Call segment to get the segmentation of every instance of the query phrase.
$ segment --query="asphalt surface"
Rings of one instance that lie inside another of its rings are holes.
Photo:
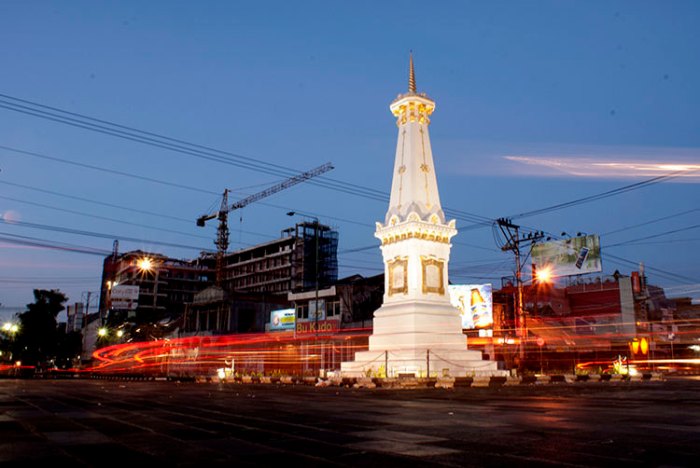
[[[78,379],[54,380],[46,379],[0,380],[0,464],[4,466],[34,466],[44,463],[78,466],[142,466],[149,464],[176,466],[431,466],[697,466],[700,459],[700,378],[656,382],[577,383],[485,388],[424,389],[376,389],[273,384],[207,383],[183,383],[163,381],[117,381]]]

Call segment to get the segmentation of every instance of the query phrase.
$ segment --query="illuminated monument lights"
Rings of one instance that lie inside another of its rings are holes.
[[[385,292],[382,306],[374,313],[373,332],[369,339],[369,350],[356,353],[354,361],[341,363],[341,373],[347,376],[375,375],[392,377],[401,374],[412,374],[420,377],[449,375],[455,377],[470,375],[493,375],[505,372],[497,370],[497,362],[483,360],[480,351],[467,350],[466,336],[462,333],[460,311],[451,305],[448,290],[448,264],[451,246],[450,239],[457,233],[454,220],[446,221],[440,202],[428,130],[430,118],[436,103],[423,93],[417,93],[412,56],[409,65],[409,88],[407,93],[399,95],[389,108],[397,119],[398,135],[390,202],[383,225],[378,222],[375,235],[380,240],[385,268]]]

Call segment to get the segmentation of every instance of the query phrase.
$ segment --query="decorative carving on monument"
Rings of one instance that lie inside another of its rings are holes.
[[[444,269],[445,261],[432,257],[421,256],[422,278],[422,290],[423,294],[432,293],[443,295],[445,294],[444,279]]]
[[[408,294],[408,257],[397,257],[387,262],[388,275],[389,275],[388,295],[391,296],[395,294]]]

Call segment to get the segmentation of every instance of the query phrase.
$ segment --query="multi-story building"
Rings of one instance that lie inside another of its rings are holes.
[[[183,330],[187,334],[254,332],[264,331],[272,310],[282,308],[287,305],[287,296],[289,292],[308,290],[324,290],[337,281],[337,256],[338,232],[317,222],[303,222],[283,230],[279,239],[226,254],[223,259],[222,277],[219,286],[209,288],[196,296],[187,307],[187,315]],[[202,257],[203,262],[214,268],[216,259],[213,253]]]
[[[99,308],[103,322],[128,321],[138,323],[153,323],[165,319],[175,319],[182,316],[185,303],[191,302],[195,294],[213,283],[214,270],[199,260],[187,260],[175,259],[156,253],[145,252],[138,250],[120,254],[116,253],[104,259],[102,284]]]
[[[223,260],[223,277],[220,285],[226,291],[253,292],[285,295],[290,291],[327,287],[336,281],[338,272],[337,259],[338,232],[318,222],[303,222],[283,230],[279,239],[225,254]],[[215,263],[215,254],[203,255],[202,260],[214,269]]]

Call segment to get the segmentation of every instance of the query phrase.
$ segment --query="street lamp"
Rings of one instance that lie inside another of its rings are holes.
[[[314,220],[314,229],[315,257],[314,275],[315,281],[315,315],[314,313],[316,335],[318,333],[319,307],[319,238],[318,234],[319,226],[319,219],[313,216],[307,216]],[[298,213],[291,211],[286,213],[289,216],[294,216]]]
[[[19,329],[18,325],[14,323],[6,322],[7,323],[3,324],[2,330],[7,333],[11,335],[13,335],[17,333]]]
[[[156,261],[149,257],[143,257],[137,260],[137,265],[142,273],[154,273],[153,301],[152,311],[154,320],[156,316],[157,304],[157,299],[159,276],[159,269]]]
[[[540,317],[539,294],[540,288],[551,283],[552,281],[552,270],[550,266],[545,266],[541,268],[538,268],[537,264],[533,262],[532,265],[532,278],[531,285],[534,289],[534,302],[533,311],[535,316]],[[545,342],[541,335],[537,339],[537,344],[539,348],[540,360],[540,372],[543,373],[543,347]]]

